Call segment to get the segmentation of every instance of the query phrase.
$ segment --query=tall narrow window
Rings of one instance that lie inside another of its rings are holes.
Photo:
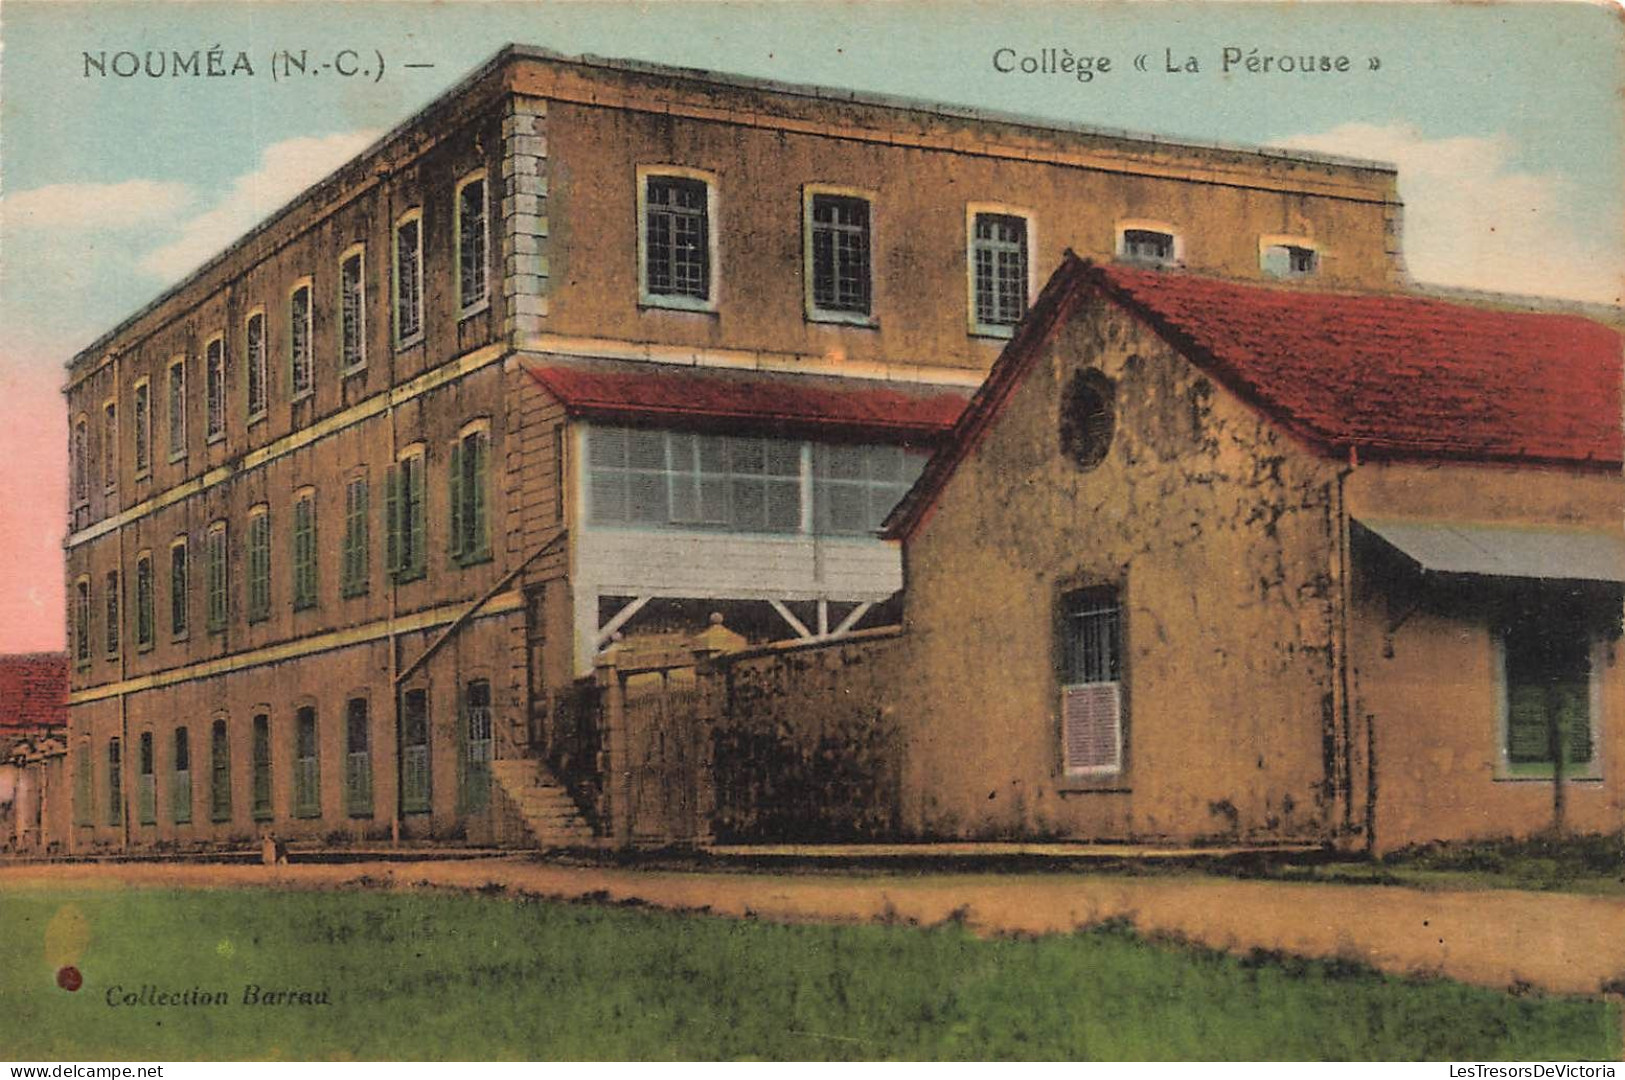
[[[358,249],[344,255],[340,270],[340,347],[341,369],[346,372],[356,370],[366,365],[365,344],[365,315],[366,309],[364,275],[364,252]]]
[[[121,614],[120,609],[120,574],[116,571],[109,571],[105,578],[105,609],[106,623],[104,628],[106,652],[110,658],[118,655],[120,647]]]
[[[168,410],[168,448],[169,460],[173,462],[185,457],[187,450],[186,372],[184,358],[178,358],[170,364],[167,372]]]
[[[1060,672],[1063,766],[1068,775],[1083,776],[1119,773],[1122,761],[1122,644],[1120,608],[1115,588],[1077,590],[1062,599]]]
[[[76,507],[87,504],[89,499],[88,458],[88,420],[81,416],[74,424],[72,440],[70,450],[73,492],[73,500]]]
[[[90,579],[82,576],[75,585],[74,632],[75,656],[76,662],[82,666],[88,664],[91,656],[90,625],[91,602],[90,593]]]
[[[296,400],[312,392],[314,381],[312,288],[308,280],[297,285],[290,294],[289,308],[290,374],[290,396]]]
[[[395,234],[395,335],[397,344],[403,345],[415,342],[422,332],[422,216],[414,210],[397,223]]]
[[[206,371],[206,439],[211,442],[223,439],[225,434],[225,406],[227,378],[224,337],[219,335],[208,342],[205,349]]]
[[[229,568],[226,523],[216,522],[208,528],[206,550],[207,580],[207,626],[210,631],[224,630],[228,620],[229,598]]]
[[[808,218],[811,305],[813,314],[828,313],[868,316],[871,310],[871,236],[870,203],[862,197],[828,194],[810,194]]]
[[[481,175],[463,181],[457,191],[457,278],[460,309],[466,314],[485,304],[488,295],[487,216],[486,179]]]
[[[710,188],[704,179],[664,175],[644,176],[644,217],[642,243],[645,300],[656,304],[670,300],[709,301],[711,294],[711,255]]]
[[[138,478],[150,473],[151,465],[151,414],[150,383],[146,380],[141,380],[134,386],[134,468]]]
[[[318,581],[315,491],[307,489],[297,494],[293,512],[293,606],[296,611],[313,607],[318,599]]]
[[[297,709],[295,729],[294,815],[303,818],[319,817],[321,813],[320,798],[320,765],[316,710],[309,705]]]
[[[373,810],[372,775],[368,701],[364,698],[355,698],[348,701],[346,715],[346,750],[345,773],[346,809],[350,817],[370,817]]]
[[[488,430],[482,426],[466,430],[461,438],[452,446],[449,465],[450,544],[453,559],[462,565],[489,560],[490,550],[486,513]]]
[[[490,683],[485,680],[474,680],[466,685],[464,696],[464,721],[465,725],[463,795],[464,809],[469,812],[485,811],[489,804],[493,739]]]
[[[171,782],[170,786],[171,818],[177,824],[189,823],[192,818],[192,799],[189,734],[187,727],[177,727],[174,732]]]
[[[122,766],[122,756],[120,740],[116,737],[109,739],[107,753],[107,780],[108,802],[107,825],[117,826],[123,823]]]
[[[430,741],[427,690],[413,689],[404,693],[401,758],[401,806],[405,813],[426,813],[431,809]]]
[[[268,507],[261,505],[250,510],[248,525],[248,589],[246,619],[251,623],[265,620],[270,613],[271,543],[271,526]]]
[[[426,572],[424,478],[424,451],[419,447],[404,453],[396,464],[390,468],[387,479],[386,514],[388,525],[386,541],[388,567],[393,578],[399,582],[421,578]]]
[[[252,422],[266,414],[268,406],[268,373],[266,332],[266,319],[263,311],[255,311],[246,318],[244,329],[244,356],[247,372],[247,394],[246,409],[248,420]]]
[[[153,732],[141,732],[138,744],[138,823],[144,825],[152,825],[156,823],[156,783],[154,741]]]
[[[255,820],[269,820],[273,815],[272,788],[273,778],[272,747],[269,715],[262,713],[254,715],[252,722],[252,813]]]
[[[87,740],[75,748],[75,785],[73,801],[73,818],[75,826],[92,826],[95,822],[94,794],[95,790],[91,747]]]
[[[975,213],[972,225],[971,265],[975,329],[996,332],[1013,327],[1026,314],[1029,282],[1028,261],[1028,220],[1020,216],[994,213]]]
[[[136,623],[138,649],[149,648],[154,642],[155,635],[154,584],[152,559],[150,553],[143,553],[138,556],[136,566],[136,598],[137,602]]]
[[[102,443],[102,459],[104,490],[111,492],[117,487],[117,467],[118,429],[116,404],[110,401],[103,405]]]
[[[369,531],[368,524],[369,486],[365,475],[350,478],[346,486],[345,525],[342,559],[342,575],[341,592],[346,597],[364,595],[369,590]]]
[[[189,574],[187,541],[182,538],[172,543],[170,550],[170,599],[172,636],[179,637],[185,635],[189,627]]]
[[[230,756],[230,747],[227,723],[224,719],[215,719],[211,727],[211,773],[210,796],[211,819],[217,822],[228,821],[232,816],[232,802]]]

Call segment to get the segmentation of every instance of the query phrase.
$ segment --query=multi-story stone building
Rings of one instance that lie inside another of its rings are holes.
[[[392,837],[524,842],[496,761],[539,757],[535,719],[612,636],[689,628],[715,610],[751,638],[832,636],[884,619],[901,579],[898,551],[873,535],[992,362],[1063,250],[1230,276],[1380,292],[1401,280],[1395,173],[1369,163],[1140,137],[912,102],[512,47],[71,360],[68,382],[72,459],[67,567],[74,848],[250,842],[259,834],[334,841]],[[584,835],[561,806],[561,837]]]

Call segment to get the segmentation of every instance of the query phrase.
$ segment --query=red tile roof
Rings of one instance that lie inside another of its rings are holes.
[[[851,437],[880,437],[888,441],[931,440],[948,433],[966,404],[965,394],[928,386],[917,392],[902,390],[891,384],[816,376],[696,371],[690,368],[635,364],[612,366],[559,365],[528,367],[533,377],[563,404],[569,415],[591,419],[642,420],[684,425],[726,420],[730,426],[780,431],[828,432]]]
[[[953,435],[888,522],[888,535],[906,536],[917,528],[958,463],[968,455],[1047,343],[1088,296],[1102,295],[1139,318],[1199,367],[1322,453],[1417,460],[1461,460],[1541,464],[1617,470],[1622,463],[1622,341],[1619,332],[1580,316],[1503,310],[1403,295],[1338,294],[1241,284],[1179,273],[1096,265],[1069,253],[957,424]]]
[[[66,653],[38,653],[0,656],[0,730],[17,730],[64,726],[67,722],[68,660]]]

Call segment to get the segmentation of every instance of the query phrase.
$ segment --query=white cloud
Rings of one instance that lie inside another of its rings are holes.
[[[1511,143],[1503,137],[1424,138],[1414,126],[1349,123],[1323,133],[1292,136],[1276,141],[1278,146],[1379,159],[1398,166],[1400,195],[1404,203],[1403,249],[1409,272],[1416,281],[1457,287],[1560,297],[1601,303],[1619,303],[1625,291],[1625,256],[1616,222],[1586,232],[1577,213],[1584,196],[1563,174],[1519,171],[1510,164]]]
[[[11,193],[0,200],[0,211],[10,228],[111,229],[145,226],[175,217],[191,199],[191,191],[185,183],[148,180],[131,180],[117,183],[62,183]]]
[[[255,171],[237,177],[224,197],[211,208],[181,224],[177,238],[147,254],[140,262],[141,268],[167,281],[174,281],[201,264],[376,139],[378,131],[362,130],[319,137],[295,137],[266,147]]]

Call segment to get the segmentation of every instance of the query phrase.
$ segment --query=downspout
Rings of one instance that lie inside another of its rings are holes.
[[[122,824],[122,848],[128,854],[131,844],[130,784],[125,782],[128,775],[126,764],[130,758],[128,711],[128,691],[121,688],[118,695],[120,722],[120,743],[121,797],[124,804],[121,814]],[[128,642],[123,631],[125,608],[125,539],[127,529],[116,529],[118,540],[118,582],[119,594],[117,602],[120,620],[119,635],[119,681],[122,686],[128,679]],[[113,357],[113,377],[116,401],[120,384],[121,354],[115,353]],[[104,478],[103,506],[104,514],[108,511]],[[117,462],[115,456],[115,481],[117,478]]]

